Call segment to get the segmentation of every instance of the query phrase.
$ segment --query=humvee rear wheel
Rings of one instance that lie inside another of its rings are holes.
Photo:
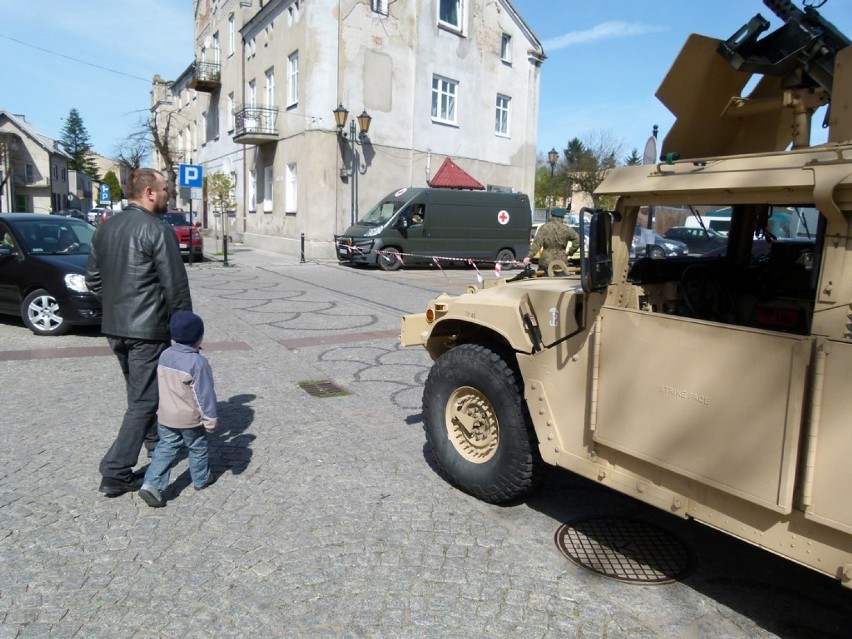
[[[423,418],[426,437],[439,465],[454,485],[478,498],[491,503],[500,503],[520,497],[532,487],[540,462],[537,445],[523,399],[519,377],[504,355],[482,345],[466,344],[452,349],[439,358],[432,368],[425,385],[423,404]]]

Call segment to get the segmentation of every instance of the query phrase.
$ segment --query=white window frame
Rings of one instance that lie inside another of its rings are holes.
[[[237,174],[235,171],[231,171],[229,175],[232,183],[232,187],[229,193],[229,197],[232,203],[236,204],[237,200]]]
[[[275,108],[275,80],[274,67],[270,67],[265,73],[265,93],[266,93],[264,106],[268,108]]]
[[[233,14],[231,14],[228,19],[229,27],[229,44],[228,57],[232,56],[235,52],[236,30],[235,22],[235,18]]]
[[[509,129],[510,113],[511,97],[501,94],[497,94],[495,106],[495,134],[505,137],[509,137],[510,133]]]
[[[295,214],[297,211],[298,167],[297,169],[297,163],[286,164],[285,200],[285,214]]]
[[[372,11],[379,14],[386,16],[388,15],[388,0],[372,0]]]
[[[457,125],[458,89],[458,82],[454,80],[435,74],[432,80],[432,92],[431,115],[433,121],[443,123]]]
[[[511,34],[503,32],[501,38],[501,60],[506,63],[511,64],[512,62],[512,38]]]
[[[253,79],[248,82],[247,86],[246,99],[246,107],[257,108],[257,100],[256,81]]]
[[[264,213],[271,213],[273,209],[274,190],[273,175],[273,166],[264,166],[264,192],[263,209]]]
[[[257,171],[251,168],[249,175],[249,197],[248,205],[250,213],[256,212],[257,208]]]
[[[463,26],[465,21],[465,4],[464,0],[439,0],[436,4],[437,10],[437,20],[439,26],[451,30],[460,34],[464,32]],[[456,23],[442,19],[442,7],[447,6],[451,7],[455,4]]]
[[[217,31],[213,36],[213,63],[218,66],[221,64],[221,54],[219,33]]]
[[[288,85],[287,106],[290,107],[298,104],[299,98],[299,54],[298,50],[288,55]]]
[[[229,132],[235,130],[235,97],[234,92],[230,92],[227,97],[228,120],[228,128]]]

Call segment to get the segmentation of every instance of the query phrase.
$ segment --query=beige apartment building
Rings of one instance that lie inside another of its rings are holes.
[[[533,195],[542,46],[508,0],[410,0],[406,3],[381,0],[195,0],[195,61],[173,82],[155,78],[152,90],[152,112],[164,133],[165,125],[178,162],[202,165],[205,177],[220,171],[236,181],[230,216],[197,199],[191,203],[207,228],[222,228],[222,220],[230,220],[230,234],[250,245],[296,255],[304,233],[306,258],[334,257],[333,235],[344,230],[383,196],[404,186],[426,186],[447,156],[490,189],[512,189]],[[178,200],[187,209],[189,200]]]

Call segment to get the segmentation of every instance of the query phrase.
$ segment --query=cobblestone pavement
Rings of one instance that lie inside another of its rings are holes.
[[[852,616],[852,594],[829,579],[703,527],[654,510],[561,471],[552,470],[541,491],[523,503],[502,508],[483,504],[452,488],[440,476],[424,443],[420,414],[422,385],[431,362],[423,350],[400,348],[397,337],[400,313],[419,310],[440,290],[459,292],[476,280],[472,270],[406,270],[396,273],[344,268],[332,263],[298,263],[297,259],[234,247],[231,269],[212,261],[189,267],[194,304],[207,323],[205,341],[220,400],[221,430],[212,437],[211,461],[217,481],[204,491],[190,490],[185,460],[174,469],[167,508],[150,509],[134,493],[110,500],[98,494],[98,461],[111,441],[122,414],[124,398],[117,365],[97,331],[81,328],[61,338],[36,338],[15,317],[0,320],[0,637],[463,637],[467,639],[506,637],[847,637]],[[662,526],[685,541],[695,555],[695,568],[683,581],[660,586],[632,585],[600,577],[565,560],[553,542],[561,523],[593,513],[627,515]],[[309,396],[297,382],[332,380],[349,394],[327,398]]]

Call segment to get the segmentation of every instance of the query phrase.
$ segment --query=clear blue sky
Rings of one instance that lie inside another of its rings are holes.
[[[192,0],[0,0],[0,109],[25,114],[29,122],[45,134],[58,138],[69,109],[75,106],[79,110],[97,152],[108,156],[148,110],[151,77],[155,74],[173,80],[191,63],[193,55]],[[565,0],[512,0],[515,7],[545,47],[547,57],[542,68],[538,148],[542,153],[554,146],[561,151],[569,139],[603,132],[623,142],[625,156],[634,147],[641,153],[654,123],[659,125],[662,139],[674,119],[653,95],[689,33],[696,32],[724,40],[759,12],[777,27],[780,23],[760,0],[607,0],[581,2]],[[852,38],[852,0],[828,0],[819,12]]]

